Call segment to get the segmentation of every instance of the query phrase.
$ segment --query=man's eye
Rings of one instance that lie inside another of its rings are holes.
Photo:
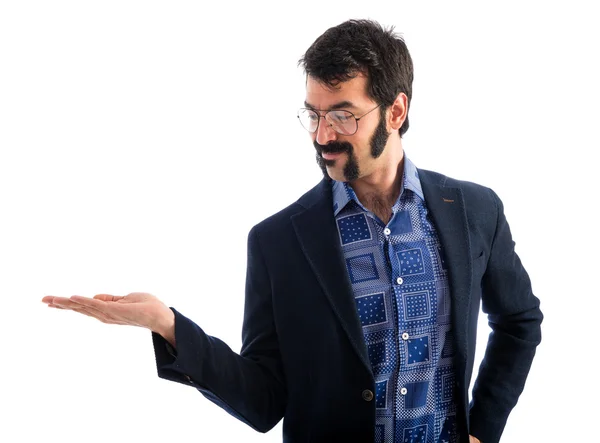
[[[337,123],[342,124],[346,123],[349,119],[349,115],[348,115],[344,113],[334,113],[330,114],[331,117],[333,122]]]

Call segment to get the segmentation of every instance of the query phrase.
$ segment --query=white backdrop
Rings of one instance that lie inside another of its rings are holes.
[[[592,157],[598,151],[599,89],[598,47],[600,33],[589,2],[407,2],[211,2],[103,1],[0,1],[0,332],[3,344],[0,356],[0,442],[99,442],[274,442],[281,441],[281,423],[268,434],[259,434],[208,401],[192,388],[158,379],[149,330],[110,325],[74,313],[51,310],[40,302],[42,296],[107,293],[151,292],[239,351],[241,340],[247,233],[253,225],[297,199],[321,178],[310,139],[297,122],[296,111],[304,99],[304,78],[296,61],[324,30],[350,18],[372,18],[403,33],[415,64],[414,96],[410,112],[411,127],[404,139],[405,151],[417,166],[492,187],[502,197],[519,253],[544,311],[543,339],[524,392],[506,426],[503,442],[591,441],[596,437],[597,370],[591,363],[597,348],[592,334],[598,312],[598,285],[592,282],[598,263],[597,185]],[[489,330],[482,316],[478,344],[478,362]]]

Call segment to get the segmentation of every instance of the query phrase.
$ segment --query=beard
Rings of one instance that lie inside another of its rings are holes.
[[[343,170],[344,180],[350,182],[359,178],[360,174],[360,170],[357,158],[355,154],[353,145],[349,142],[332,142],[325,145],[320,145],[315,140],[313,144],[316,150],[316,160],[318,165],[322,171],[325,179],[332,180],[327,171],[327,166],[333,167],[337,160],[327,160],[322,157],[322,153],[339,153],[346,152],[348,159]],[[371,157],[375,159],[381,156],[384,151],[389,135],[387,131],[385,120],[385,112],[381,112],[379,122],[371,137],[370,143],[371,151]]]

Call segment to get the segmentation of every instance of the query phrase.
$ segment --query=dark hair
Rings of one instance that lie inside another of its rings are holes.
[[[317,38],[299,61],[299,65],[303,67],[306,74],[332,87],[362,74],[367,77],[367,93],[374,101],[387,107],[392,104],[400,92],[405,93],[410,104],[412,94],[413,66],[412,60],[403,38],[395,33],[393,27],[386,29],[373,20],[349,20],[337,26],[330,28]],[[399,132],[401,137],[409,128],[408,114]]]

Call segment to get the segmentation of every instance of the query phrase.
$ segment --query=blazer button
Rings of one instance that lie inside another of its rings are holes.
[[[365,401],[369,402],[373,400],[374,396],[372,391],[370,390],[364,390],[362,393],[362,397]]]

